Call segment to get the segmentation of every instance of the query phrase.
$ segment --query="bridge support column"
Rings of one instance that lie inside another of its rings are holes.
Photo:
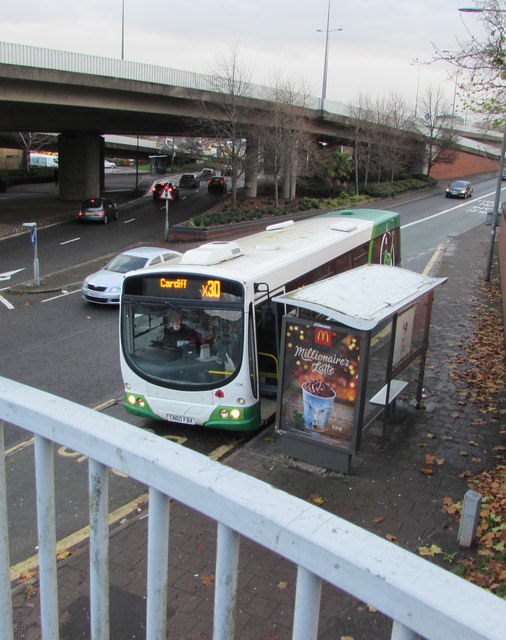
[[[254,198],[257,197],[258,164],[259,146],[258,139],[248,138],[246,145],[245,168],[245,196]]]
[[[59,198],[65,200],[82,201],[88,198],[100,196],[103,186],[103,176],[104,140],[102,136],[95,134],[63,133],[58,136],[58,161],[59,167],[58,174]]]

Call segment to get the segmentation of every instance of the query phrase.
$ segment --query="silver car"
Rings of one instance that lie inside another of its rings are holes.
[[[123,280],[126,274],[131,271],[157,265],[175,263],[179,262],[182,254],[176,251],[157,247],[138,247],[124,252],[116,256],[101,269],[85,278],[81,290],[83,299],[91,303],[114,305],[119,304]]]

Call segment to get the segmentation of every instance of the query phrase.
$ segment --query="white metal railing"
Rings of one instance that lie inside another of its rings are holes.
[[[146,640],[166,639],[169,498],[175,499],[217,522],[217,544],[213,640],[232,640],[234,636],[235,607],[241,535],[248,538],[297,565],[292,640],[317,640],[322,580],[375,607],[393,621],[391,639],[414,640],[420,635],[429,640],[499,640],[504,638],[506,602],[415,555],[324,510],[186,448],[82,406],[4,378],[0,378],[0,419],[34,433],[39,547],[41,640],[55,640],[58,636],[58,615],[53,442],[89,457],[90,525],[90,623],[92,640],[105,640],[109,637],[108,532],[108,468],[116,469],[149,486],[146,628]],[[3,455],[0,470],[0,640],[13,640],[13,630],[8,551],[8,534],[5,479],[5,461]],[[0,442],[3,451],[3,421]]]
[[[0,42],[0,64],[7,64],[81,73],[155,83],[199,90],[216,91],[216,78],[212,75],[185,71],[156,65],[152,65],[117,59],[11,43]],[[272,89],[266,86],[248,83],[248,97],[267,100],[272,99]],[[342,115],[349,115],[349,108],[343,103],[325,100],[325,110],[330,113]],[[320,110],[321,98],[311,97],[307,108]]]

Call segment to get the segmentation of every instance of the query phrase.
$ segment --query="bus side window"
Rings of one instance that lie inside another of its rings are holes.
[[[260,310],[260,317],[257,329],[257,333],[258,351],[275,355],[277,354],[276,331],[275,314],[270,306],[263,306]]]

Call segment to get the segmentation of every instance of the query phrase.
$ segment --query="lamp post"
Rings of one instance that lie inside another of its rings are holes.
[[[420,77],[421,67],[424,63],[419,60],[417,58],[409,65],[418,65],[417,87],[416,90],[415,108],[414,115],[414,116],[416,120],[418,107],[419,93]]]
[[[316,32],[326,32],[325,45],[324,69],[323,78],[322,89],[322,93],[320,105],[320,110],[323,111],[324,109],[324,104],[326,96],[327,77],[328,61],[328,50],[329,32],[342,31],[343,28],[329,29],[330,17],[330,0],[328,0],[328,5],[327,22],[326,29],[317,29]]]
[[[489,282],[490,280],[493,258],[498,220],[500,199],[502,187],[502,176],[504,172],[504,165],[506,149],[506,120],[505,118],[502,143],[499,161],[499,169],[497,178],[497,182],[494,201],[494,206],[492,214],[492,226],[490,243],[486,270],[485,275],[485,281]],[[474,7],[470,8],[460,8],[459,12],[480,13],[506,13],[506,9],[490,9],[483,7]]]
[[[124,22],[125,4],[125,0],[122,0],[122,7],[121,28],[121,60],[124,60]]]

